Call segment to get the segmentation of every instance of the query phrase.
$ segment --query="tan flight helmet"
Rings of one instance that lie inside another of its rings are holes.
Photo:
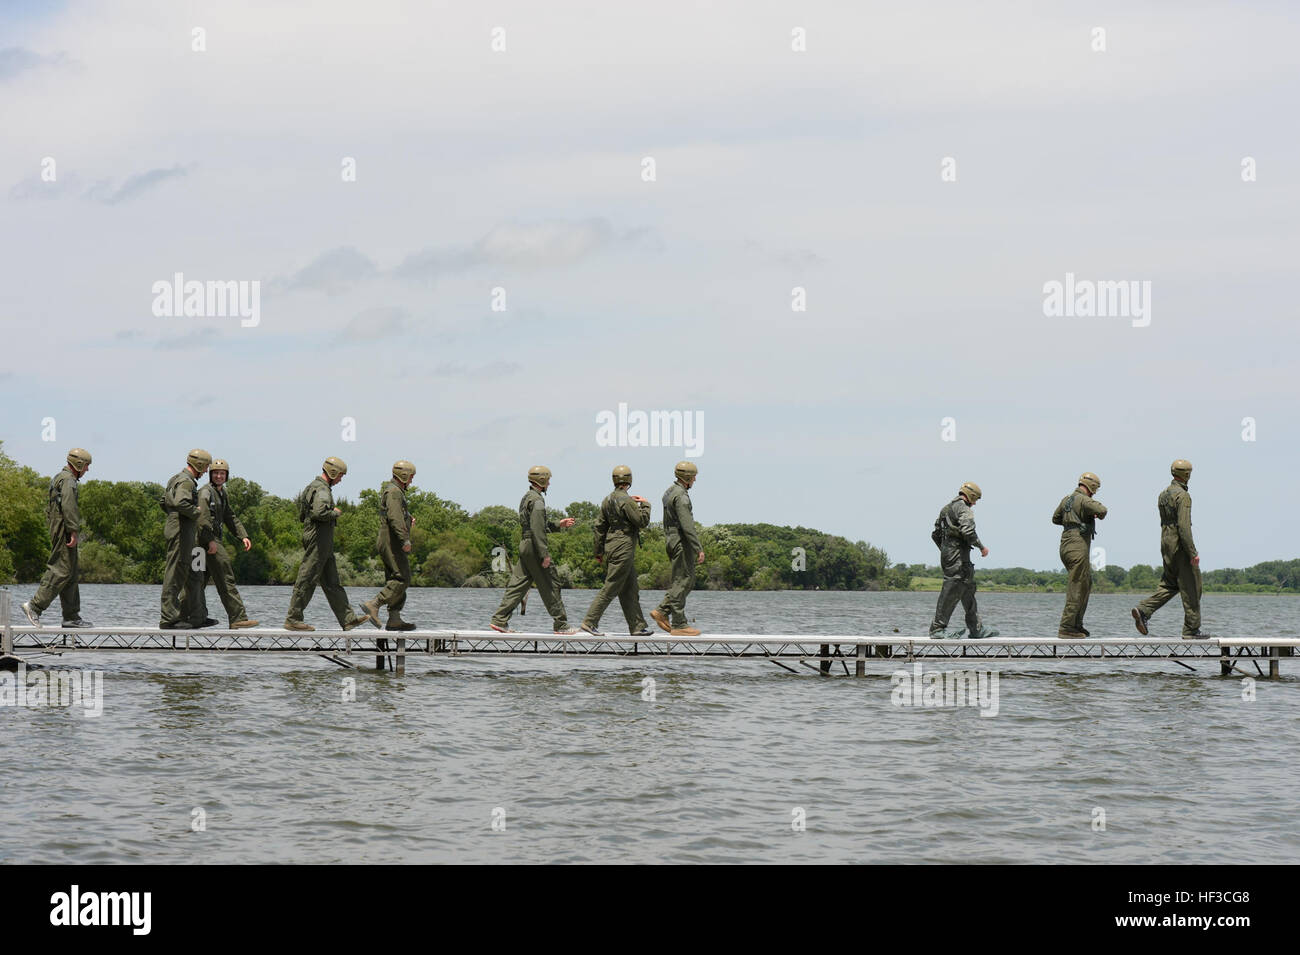
[[[209,479],[218,471],[225,472],[225,476],[223,482],[229,479],[229,463],[224,459],[213,459],[208,469]]]
[[[68,465],[78,472],[83,472],[88,468],[91,463],[92,459],[90,452],[82,448],[73,448],[68,452],[67,459]]]
[[[979,486],[973,482],[968,481],[962,484],[959,490],[959,495],[964,494],[972,506],[982,497],[982,492]]]
[[[212,460],[210,453],[205,450],[196,448],[191,450],[187,456],[187,464],[200,474],[204,473],[209,467]]]
[[[1101,484],[1100,478],[1095,474],[1091,472],[1084,472],[1079,478],[1077,483],[1086,487],[1091,494],[1095,494],[1098,490]]]
[[[540,487],[544,490],[548,488],[552,477],[552,473],[549,468],[541,465],[537,465],[529,469],[528,474],[528,479],[531,483]]]
[[[416,466],[409,460],[402,459],[394,463],[392,470],[392,476],[404,485],[409,485],[416,473]]]
[[[347,473],[347,465],[342,459],[334,456],[331,456],[326,458],[322,465],[322,470],[331,481],[336,481]]]
[[[696,477],[698,473],[698,468],[694,463],[684,460],[677,463],[674,470],[675,477],[680,480],[688,481]]]
[[[1191,462],[1185,459],[1178,459],[1171,463],[1171,475],[1177,479],[1185,482],[1189,479],[1193,468]]]
[[[632,473],[630,468],[624,465],[619,465],[614,468],[612,472],[612,479],[615,487],[629,487],[632,483]]]

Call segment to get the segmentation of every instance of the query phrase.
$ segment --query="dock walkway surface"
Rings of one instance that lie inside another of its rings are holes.
[[[855,675],[866,676],[868,663],[882,659],[908,663],[920,660],[1169,660],[1185,668],[1189,659],[1218,659],[1221,675],[1251,675],[1240,665],[1251,661],[1261,677],[1260,661],[1268,660],[1270,678],[1279,677],[1280,658],[1294,656],[1300,638],[1247,636],[1186,640],[1176,637],[1099,637],[1075,639],[1020,637],[933,640],[921,635],[807,634],[702,634],[698,636],[673,636],[663,632],[649,636],[534,633],[452,629],[397,632],[373,629],[292,631],[277,628],[172,630],[126,627],[75,628],[12,626],[6,622],[3,631],[3,656],[25,658],[32,654],[61,656],[79,652],[196,653],[315,653],[343,667],[356,667],[355,658],[375,656],[377,669],[386,664],[403,673],[408,657],[438,657],[715,658],[768,660],[791,671],[793,662],[827,675],[853,663]]]

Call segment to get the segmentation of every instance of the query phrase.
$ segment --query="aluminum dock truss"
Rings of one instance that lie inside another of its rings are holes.
[[[711,658],[767,660],[795,673],[795,663],[825,675],[841,672],[865,677],[869,663],[887,658],[897,664],[919,661],[1050,660],[1167,660],[1190,670],[1189,660],[1218,660],[1221,675],[1264,676],[1261,661],[1268,660],[1268,677],[1278,679],[1280,658],[1294,656],[1300,638],[1227,637],[1193,641],[1159,637],[1062,639],[1054,638],[1004,637],[978,640],[932,640],[922,636],[714,634],[686,637],[661,633],[649,636],[530,633],[505,633],[471,630],[421,630],[398,633],[367,628],[302,632],[268,628],[242,629],[162,630],[125,627],[74,629],[16,627],[4,625],[3,656],[23,658],[84,652],[193,653],[313,653],[344,667],[355,668],[357,659],[375,656],[377,669],[385,669],[385,660],[400,675],[410,656],[471,658],[524,657],[592,658]],[[1244,668],[1253,663],[1255,674]]]

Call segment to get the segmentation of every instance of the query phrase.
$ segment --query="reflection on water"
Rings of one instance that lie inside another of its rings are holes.
[[[891,675],[903,662],[872,659],[867,679],[822,679],[804,669],[794,675],[765,662],[410,657],[406,675],[344,670],[316,656],[106,654],[43,659],[46,665],[104,669],[104,715],[92,720],[57,708],[0,708],[5,754],[3,818],[25,834],[0,844],[0,862],[738,861],[795,862],[1295,862],[1300,840],[1285,818],[1298,780],[1300,661],[1282,660],[1283,681],[1257,681],[1250,702],[1241,677],[1220,678],[1216,659],[1184,670],[1169,661],[953,661],[934,670],[987,664],[999,671],[999,714],[984,719],[975,708],[898,707],[891,702]],[[933,610],[934,594],[698,593],[691,595],[690,612],[706,632],[923,633]],[[1224,634],[1296,635],[1298,598],[1211,596],[1205,599],[1205,628]],[[403,615],[424,625],[481,627],[497,604],[499,590],[416,590]],[[1055,633],[1062,595],[981,594],[985,619],[1011,636]],[[156,616],[157,588],[85,586],[82,606],[97,621],[150,625]],[[1087,618],[1094,635],[1128,634],[1131,596],[1095,595]],[[245,588],[250,616],[282,620],[289,588]],[[1155,633],[1178,633],[1181,611],[1172,603],[1155,618]],[[571,618],[583,613],[594,591],[564,592]],[[309,623],[332,625],[323,599],[309,607]],[[1215,826],[1225,804],[1250,826]],[[202,810],[207,830],[191,831],[195,810]],[[807,831],[792,830],[795,810],[803,810]],[[620,621],[617,605],[602,622],[612,631]],[[654,700],[643,698],[645,676],[655,679]]]

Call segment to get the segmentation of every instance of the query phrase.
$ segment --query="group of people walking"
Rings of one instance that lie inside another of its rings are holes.
[[[252,542],[226,497],[229,463],[199,448],[188,453],[185,467],[168,481],[159,504],[166,514],[164,529],[167,551],[161,599],[160,629],[185,630],[215,626],[219,621],[208,616],[205,594],[208,582],[214,583],[233,630],[254,627],[261,621],[249,619],[234,579],[231,558],[224,545],[224,530],[229,530],[247,552]],[[346,462],[332,455],[296,499],[304,550],[283,627],[289,631],[312,631],[303,614],[319,585],[342,629],[350,630],[367,622],[380,628],[380,608],[387,607],[386,631],[408,632],[417,626],[401,617],[411,579],[409,557],[414,520],[407,505],[407,492],[417,471],[412,461],[398,460],[380,492],[381,524],[375,546],[385,569],[385,586],[354,610],[339,579],[334,551],[334,529],[340,513],[331,493],[347,472]],[[640,604],[635,557],[640,531],[650,523],[651,505],[644,497],[630,495],[631,469],[621,465],[613,470],[614,491],[603,500],[595,526],[595,556],[606,568],[606,580],[581,623],[583,631],[600,636],[599,621],[613,599],[618,598],[632,635],[650,635]],[[50,483],[47,514],[52,549],[47,568],[34,596],[21,607],[33,627],[57,597],[61,604],[63,628],[91,628],[93,624],[81,617],[78,587],[79,483],[93,461],[87,450],[75,447]],[[519,556],[501,604],[491,619],[491,629],[509,633],[509,618],[534,585],[552,617],[555,633],[576,634],[567,621],[557,571],[548,548],[547,533],[572,527],[575,519],[548,520],[544,498],[552,477],[550,469],[538,465],[528,471],[529,487],[519,506],[521,537]],[[695,566],[705,560],[688,495],[698,475],[697,465],[685,460],[676,464],[673,483],[663,497],[665,540],[673,571],[668,593],[650,616],[660,628],[678,636],[699,635],[685,617],[685,601],[695,582]],[[206,472],[208,484],[197,483]]]
[[[932,639],[997,637],[998,631],[984,626],[978,611],[971,549],[978,549],[985,558],[989,552],[978,536],[972,509],[983,494],[978,485],[967,481],[937,516],[931,538],[939,548],[944,579],[929,634]],[[1156,592],[1130,610],[1138,633],[1148,635],[1150,617],[1176,595],[1181,596],[1184,609],[1183,639],[1209,639],[1213,636],[1201,630],[1200,602],[1202,591],[1200,560],[1191,529],[1191,497],[1187,489],[1193,468],[1189,460],[1177,459],[1170,466],[1172,481],[1158,496],[1157,505],[1161,528],[1162,577]],[[1079,477],[1076,488],[1060,501],[1050,520],[1062,528],[1059,553],[1068,577],[1066,600],[1057,635],[1060,639],[1079,639],[1091,636],[1083,623],[1092,587],[1091,542],[1096,536],[1096,521],[1106,519],[1108,509],[1094,498],[1101,485],[1100,477],[1089,471]],[[965,629],[949,633],[949,620],[959,600],[965,611]]]
[[[605,566],[605,583],[594,598],[580,625],[581,631],[600,636],[599,622],[612,601],[617,597],[631,635],[651,636],[641,605],[635,559],[640,533],[650,523],[651,505],[646,498],[629,494],[633,476],[629,467],[619,465],[611,472],[614,489],[601,503],[594,527],[594,557]],[[502,601],[489,623],[493,631],[512,632],[508,620],[531,586],[536,586],[552,619],[555,634],[575,634],[579,630],[570,627],[560,591],[560,582],[549,551],[547,532],[567,529],[575,523],[573,517],[550,523],[546,518],[544,497],[553,476],[548,468],[539,465],[528,472],[529,487],[519,506],[521,537],[519,557]],[[671,579],[662,602],[649,614],[659,628],[675,636],[699,636],[700,630],[690,626],[685,614],[685,600],[695,584],[695,567],[705,559],[694,519],[689,492],[699,475],[696,464],[683,460],[674,467],[674,481],[662,497],[666,549],[671,562]]]
[[[185,468],[169,479],[159,503],[165,514],[166,555],[159,627],[167,631],[213,627],[219,622],[208,615],[205,594],[207,583],[214,583],[233,630],[256,627],[261,621],[249,619],[234,579],[232,563],[223,541],[224,530],[229,530],[246,551],[252,547],[250,537],[230,506],[225,486],[229,475],[229,463],[197,448],[188,453]],[[296,498],[304,549],[284,626],[288,630],[312,631],[302,614],[319,585],[341,625],[347,631],[367,621],[379,627],[378,607],[388,605],[388,630],[410,631],[415,628],[400,616],[409,579],[410,530],[414,522],[406,508],[405,492],[415,474],[415,465],[403,460],[393,466],[393,479],[382,487],[381,504],[385,515],[376,546],[385,567],[387,583],[375,598],[362,604],[360,614],[352,609],[338,577],[333,545],[334,526],[341,512],[333,503],[332,490],[348,471],[345,463],[335,456],[325,459],[321,472]],[[47,510],[52,549],[50,560],[35,595],[21,607],[34,627],[57,596],[61,603],[63,628],[88,628],[94,625],[80,616],[77,549],[81,525],[78,495],[79,482],[91,465],[91,453],[76,447],[68,454],[66,466],[51,480]],[[198,481],[206,472],[210,480],[200,488]]]
[[[235,582],[231,558],[223,539],[227,529],[247,552],[252,542],[226,497],[229,463],[197,448],[188,454],[185,467],[168,481],[161,500],[167,549],[159,627],[173,631],[215,626],[218,621],[207,615],[206,584],[214,583],[232,629],[253,628]],[[417,628],[401,616],[411,578],[409,559],[413,521],[406,496],[417,470],[412,461],[398,460],[380,492],[381,524],[375,546],[385,569],[385,586],[354,610],[340,581],[334,554],[334,528],[340,513],[331,493],[348,471],[342,458],[328,457],[319,473],[296,498],[304,550],[283,627],[295,631],[312,631],[303,614],[319,585],[342,629],[350,630],[366,622],[380,628],[380,608],[387,607],[386,630],[404,632]],[[601,617],[617,597],[631,635],[651,635],[640,601],[635,557],[640,534],[651,520],[651,502],[630,492],[633,472],[622,464],[612,471],[613,490],[601,503],[594,527],[595,558],[605,567],[605,581],[582,619],[580,630],[598,636]],[[971,549],[989,555],[976,530],[973,509],[983,494],[978,485],[967,481],[936,518],[931,540],[939,547],[943,582],[928,634],[933,638],[990,638],[999,632],[984,625],[979,614]],[[552,471],[539,464],[528,471],[529,486],[519,505],[521,547],[503,598],[489,624],[494,631],[510,633],[509,618],[536,586],[557,634],[577,634],[569,624],[556,567],[548,546],[548,534],[573,527],[575,518],[548,519],[545,502]],[[1190,462],[1180,458],[1171,465],[1172,482],[1158,497],[1164,570],[1158,590],[1131,610],[1135,626],[1145,636],[1152,615],[1177,594],[1184,604],[1184,639],[1210,638],[1200,628],[1201,574],[1191,529]],[[78,584],[79,482],[91,466],[90,452],[75,447],[50,483],[47,511],[52,550],[47,569],[34,596],[21,607],[33,626],[57,597],[61,603],[63,628],[92,627],[81,615]],[[685,616],[685,604],[704,556],[689,494],[699,474],[696,464],[683,460],[674,467],[674,480],[662,497],[665,542],[672,574],[665,597],[649,616],[660,629],[678,637],[698,635]],[[1094,498],[1102,483],[1096,474],[1085,471],[1053,512],[1052,523],[1061,526],[1060,558],[1068,573],[1068,589],[1057,637],[1074,640],[1090,636],[1083,624],[1092,584],[1090,545],[1108,509]],[[949,631],[949,622],[958,602],[964,607],[965,629]]]

